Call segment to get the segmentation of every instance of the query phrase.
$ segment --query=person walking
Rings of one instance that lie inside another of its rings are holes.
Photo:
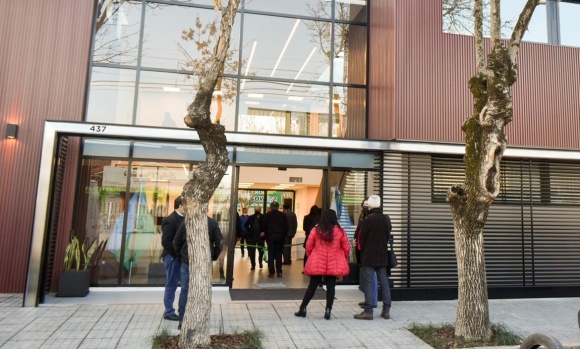
[[[239,235],[239,239],[241,252],[241,256],[244,257],[244,245],[249,243],[248,242],[247,238],[249,232],[246,227],[246,224],[249,217],[248,212],[248,208],[244,207],[243,209],[242,207],[242,215],[239,216],[240,228],[241,230]],[[249,256],[249,252],[248,250],[248,254]]]
[[[313,205],[310,210],[309,214],[306,215],[303,220],[303,227],[305,234],[305,239],[303,245],[305,249],[308,239],[309,235],[314,227],[317,225],[320,219],[320,210],[317,205]],[[303,261],[305,267],[308,257],[305,252]]]
[[[286,216],[283,212],[279,211],[279,206],[278,202],[274,201],[270,205],[271,211],[264,215],[263,222],[263,229],[261,236],[265,238],[268,245],[268,262],[269,278],[273,278],[275,272],[277,277],[282,277],[282,255],[285,238],[288,233],[288,221]]]
[[[290,265],[292,261],[291,256],[292,241],[296,234],[297,230],[297,217],[295,213],[291,209],[291,205],[286,202],[283,206],[284,210],[284,214],[286,215],[288,222],[288,232],[286,238],[285,236],[285,241],[283,251],[283,265]]]
[[[323,213],[317,226],[313,228],[306,246],[306,252],[309,257],[305,269],[305,274],[310,276],[310,281],[299,309],[295,316],[302,317],[306,317],[306,309],[323,277],[327,285],[326,304],[324,318],[329,320],[330,318],[335,295],[335,287],[337,276],[345,276],[349,274],[348,258],[350,251],[350,243],[346,233],[340,226],[335,210],[328,209]]]
[[[165,267],[166,279],[164,294],[164,306],[165,308],[163,316],[165,320],[178,321],[179,317],[175,312],[174,304],[176,290],[180,279],[180,263],[178,258],[178,254],[174,251],[172,243],[177,231],[184,220],[184,208],[182,199],[179,195],[174,201],[174,211],[162,221],[162,242],[163,250],[161,256]]]
[[[369,320],[373,320],[374,296],[376,286],[374,280],[375,274],[380,287],[383,305],[381,316],[385,319],[390,319],[391,297],[387,273],[388,261],[388,243],[392,228],[389,216],[382,213],[381,204],[381,198],[377,195],[371,195],[367,200],[370,210],[362,222],[358,237],[358,241],[361,251],[360,285],[365,295],[365,300],[362,313],[353,315],[355,319]]]
[[[256,250],[257,248],[259,253],[258,260],[260,269],[264,268],[263,267],[263,260],[264,250],[263,248],[265,244],[264,239],[261,235],[262,231],[261,225],[262,225],[263,216],[261,212],[261,206],[255,206],[253,215],[249,216],[245,224],[245,227],[248,232],[247,238],[246,240],[248,245],[253,245],[258,247],[247,246],[248,255],[251,263],[251,270],[255,270],[256,262],[255,258],[256,256]]]

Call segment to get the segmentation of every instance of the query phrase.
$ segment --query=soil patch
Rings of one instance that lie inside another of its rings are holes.
[[[254,339],[251,334],[243,333],[238,334],[228,334],[212,335],[211,340],[210,349],[257,349],[260,347],[256,345]],[[178,342],[179,336],[167,336],[161,344],[160,349],[179,349]]]

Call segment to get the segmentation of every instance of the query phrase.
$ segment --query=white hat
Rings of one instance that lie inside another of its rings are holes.
[[[381,205],[381,200],[379,196],[377,195],[371,195],[368,199],[367,201],[370,208],[379,208]]]

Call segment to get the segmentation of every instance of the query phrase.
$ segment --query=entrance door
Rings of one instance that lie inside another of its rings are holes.
[[[307,215],[313,205],[322,206],[325,177],[323,169],[260,167],[243,166],[239,168],[239,177],[236,208],[241,216],[246,208],[248,215],[252,215],[258,206],[263,213],[268,210],[271,203],[276,200],[280,205],[280,211],[283,204],[288,204],[297,217],[297,223],[298,227],[296,235],[292,242],[292,246],[287,246],[290,250],[290,264],[283,265],[283,278],[268,278],[268,265],[266,260],[262,261],[263,268],[259,268],[258,251],[256,251],[256,269],[251,271],[251,263],[247,248],[238,242],[233,254],[233,275],[232,288],[239,289],[258,288],[306,288],[309,277],[302,275],[304,251],[303,244],[305,236],[302,224],[304,216]]]

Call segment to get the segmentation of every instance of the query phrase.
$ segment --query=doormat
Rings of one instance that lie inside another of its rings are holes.
[[[303,299],[306,289],[276,288],[277,289],[267,288],[261,289],[230,289],[230,294],[232,301],[258,301],[281,300],[300,301]],[[316,300],[322,300],[326,299],[326,291],[322,289],[318,288],[313,298]]]

